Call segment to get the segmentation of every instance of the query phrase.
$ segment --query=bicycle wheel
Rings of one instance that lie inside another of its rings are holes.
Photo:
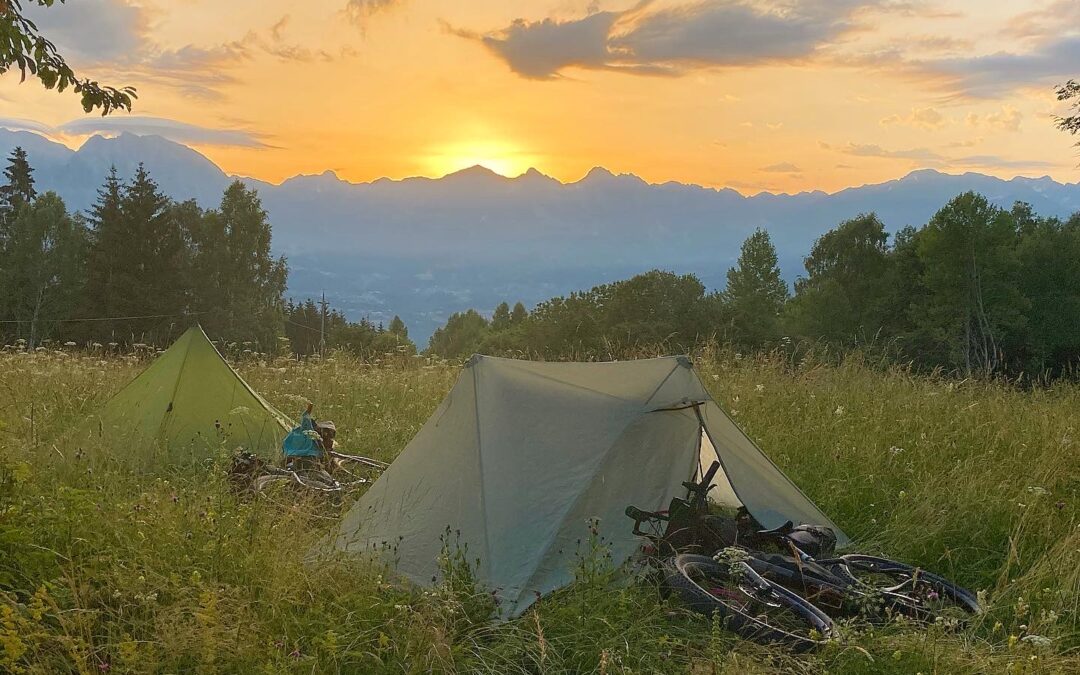
[[[982,611],[974,594],[939,575],[899,562],[879,557],[857,554],[842,555],[836,561],[843,564],[833,566],[833,571],[841,575],[847,575],[859,586],[882,595],[886,604],[915,618],[931,620],[939,616],[977,614]]]
[[[743,561],[730,565],[717,562],[710,557],[692,554],[684,554],[676,557],[666,581],[667,586],[679,595],[694,611],[711,616],[715,614],[721,618],[725,627],[745,638],[764,644],[781,644],[798,651],[805,651],[822,645],[835,635],[833,622],[825,613],[790,591],[765,580]]]

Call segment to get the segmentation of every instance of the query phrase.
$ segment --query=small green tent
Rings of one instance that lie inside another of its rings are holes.
[[[445,400],[400,455],[347,514],[315,554],[338,551],[381,557],[414,582],[428,586],[438,574],[437,560],[446,528],[460,533],[460,543],[468,546],[468,561],[479,560],[478,579],[496,594],[503,617],[520,615],[537,597],[570,583],[581,541],[588,537],[587,520],[596,518],[617,565],[641,546],[624,511],[628,504],[651,510],[666,508],[672,497],[686,495],[682,484],[720,460],[713,499],[729,506],[743,505],[767,528],[789,521],[832,526],[842,544],[848,538],[779,470],[710,397],[686,357],[607,363],[542,363],[477,356],[472,359]]]
[[[225,361],[197,323],[181,336],[144,371],[116,394],[80,428],[80,437],[99,436],[115,438],[123,444],[151,445],[165,450],[170,455],[205,456],[224,444],[230,451],[238,446],[250,451],[268,453],[278,450],[282,439],[291,426],[290,421],[254,391]]]

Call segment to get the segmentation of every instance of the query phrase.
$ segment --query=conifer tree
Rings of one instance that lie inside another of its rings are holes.
[[[388,328],[388,332],[403,338],[408,338],[408,329],[402,319],[396,314],[391,321]]]
[[[0,186],[0,218],[14,218],[18,213],[21,207],[32,202],[37,194],[34,183],[33,170],[29,163],[26,151],[21,147],[15,147],[8,161],[8,165],[3,172],[4,178],[4,184]]]
[[[741,344],[753,347],[762,346],[780,337],[780,326],[779,315],[789,295],[787,285],[781,278],[776,251],[767,232],[759,228],[743,243],[736,267],[729,269],[727,276],[727,285],[722,297],[731,322],[732,339]]]
[[[490,326],[493,331],[500,331],[509,328],[511,324],[511,314],[509,306],[507,302],[502,302],[494,310]]]
[[[528,318],[528,312],[523,304],[520,301],[515,304],[511,314],[511,324],[516,325],[523,323]]]

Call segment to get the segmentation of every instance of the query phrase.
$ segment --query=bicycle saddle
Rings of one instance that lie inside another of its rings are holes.
[[[775,528],[758,530],[755,534],[763,536],[784,536],[790,533],[794,528],[793,521],[789,521]]]

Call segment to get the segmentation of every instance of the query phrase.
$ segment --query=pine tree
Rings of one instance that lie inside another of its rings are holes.
[[[114,165],[98,192],[98,199],[92,207],[88,221],[91,228],[86,281],[82,313],[89,317],[119,316],[125,290],[123,274],[127,264],[122,204],[124,187]],[[109,327],[97,325],[97,334],[106,335]]]
[[[402,319],[396,314],[391,321],[388,328],[388,332],[402,338],[408,338],[408,329]]]
[[[271,226],[255,190],[249,190],[239,181],[235,181],[225,190],[218,215],[228,257],[224,260],[217,306],[228,314],[224,334],[232,339],[256,339],[265,347],[275,343],[280,330],[287,276],[287,266],[284,258],[273,258],[271,251]]]
[[[731,318],[731,338],[738,343],[752,347],[764,346],[780,337],[780,326],[779,315],[788,297],[788,289],[780,274],[776,251],[767,232],[759,228],[743,243],[736,267],[729,269],[727,276],[727,285],[722,296],[725,307]]]
[[[22,207],[32,202],[37,195],[33,174],[33,170],[29,163],[27,154],[23,148],[16,146],[8,160],[8,166],[4,171],[5,182],[0,188],[0,218],[14,218]]]
[[[494,310],[491,322],[491,329],[494,331],[501,331],[510,327],[511,323],[511,315],[509,306],[507,302],[502,302]]]
[[[519,301],[514,305],[511,315],[511,325],[517,325],[523,323],[528,317],[528,312],[523,304]]]

